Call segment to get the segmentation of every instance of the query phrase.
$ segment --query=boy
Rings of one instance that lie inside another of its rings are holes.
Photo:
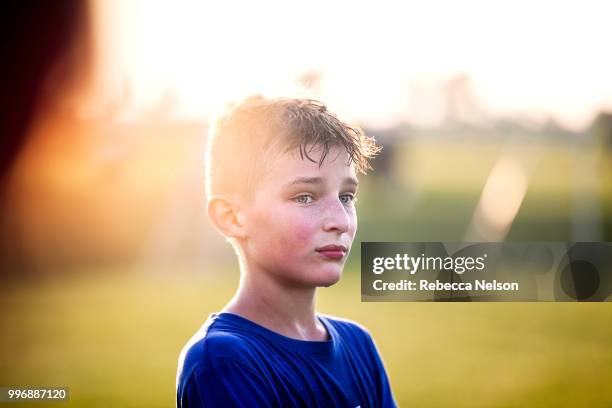
[[[331,113],[319,102],[310,99],[266,98],[254,96],[234,106],[211,127],[207,152],[207,179],[208,215],[216,229],[232,243],[240,261],[241,277],[238,291],[221,312],[212,314],[181,352],[177,376],[177,407],[303,407],[391,407],[395,404],[383,364],[371,337],[365,329],[355,323],[314,312],[316,287],[328,287],[339,280],[356,231],[357,222],[354,204],[357,187],[356,171],[364,172],[371,168],[368,161],[381,149],[357,127],[351,127]]]

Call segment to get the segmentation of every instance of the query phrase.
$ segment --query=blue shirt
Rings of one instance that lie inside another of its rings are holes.
[[[286,337],[235,314],[225,312],[212,315],[188,343],[180,354],[177,376],[177,407],[338,407],[396,407],[385,369],[371,336],[364,328],[354,322],[322,315],[317,315],[331,337],[329,341],[304,341]]]

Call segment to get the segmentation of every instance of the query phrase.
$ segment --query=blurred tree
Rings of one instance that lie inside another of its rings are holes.
[[[612,112],[600,112],[597,116],[593,122],[591,126],[591,131],[595,138],[608,150],[612,149]]]
[[[590,134],[596,142],[596,147],[598,151],[597,159],[598,163],[598,172],[600,180],[600,185],[599,192],[603,198],[603,240],[608,241],[612,239],[612,112],[600,112],[596,117],[589,130]]]

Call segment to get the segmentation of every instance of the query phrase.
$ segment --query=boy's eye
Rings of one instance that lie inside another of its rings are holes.
[[[348,204],[353,203],[357,201],[357,198],[352,194],[345,194],[340,196],[340,199],[343,204]]]
[[[295,201],[301,204],[308,204],[312,202],[313,201],[313,197],[309,195],[303,194],[304,195],[300,195],[294,198]]]

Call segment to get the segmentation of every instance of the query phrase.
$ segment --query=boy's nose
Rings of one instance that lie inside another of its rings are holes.
[[[338,198],[335,200],[330,200],[326,205],[323,220],[323,227],[325,231],[336,231],[341,233],[346,232],[351,228],[351,219],[349,211]]]

